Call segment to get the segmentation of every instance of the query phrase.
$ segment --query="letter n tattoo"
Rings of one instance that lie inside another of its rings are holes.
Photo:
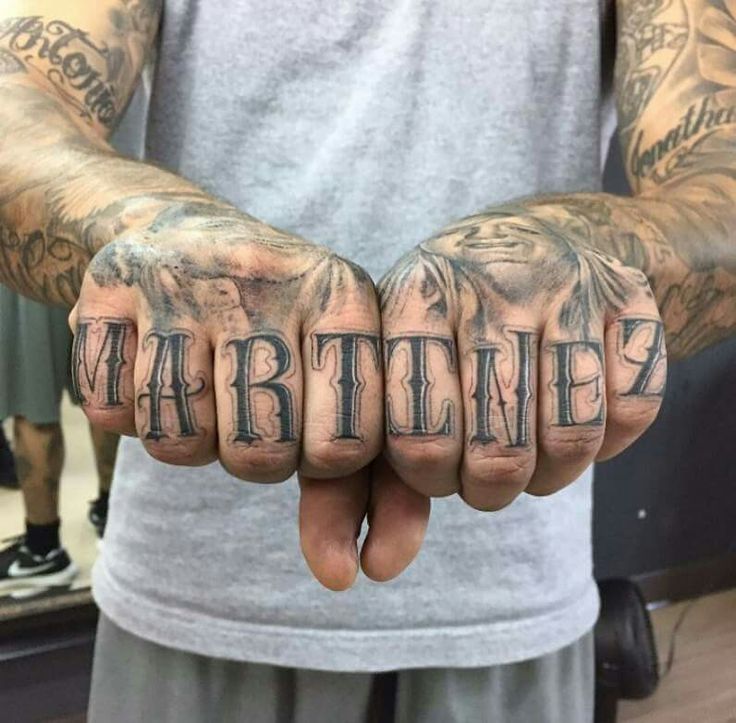
[[[231,386],[235,391],[235,436],[233,441],[250,444],[263,438],[258,429],[253,396],[256,391],[266,392],[272,395],[277,404],[278,434],[276,441],[284,442],[296,441],[294,405],[292,390],[281,380],[292,368],[292,355],[289,348],[279,335],[271,333],[258,333],[242,339],[231,339],[226,346],[233,348],[235,355],[235,372]],[[270,376],[264,379],[255,379],[254,354],[257,346],[265,346],[271,352],[274,368]]]
[[[516,343],[511,345],[516,351],[517,380],[514,392],[516,409],[514,417],[515,431],[512,430],[507,407],[509,403],[504,396],[498,365],[499,347],[492,345],[477,346],[473,351],[475,387],[471,395],[473,400],[475,431],[470,441],[485,444],[498,441],[498,437],[492,427],[492,407],[494,399],[500,410],[508,447],[526,447],[529,443],[529,405],[532,395],[531,365],[532,357],[532,348],[531,341],[537,337],[532,332],[513,330],[509,332],[516,337]]]

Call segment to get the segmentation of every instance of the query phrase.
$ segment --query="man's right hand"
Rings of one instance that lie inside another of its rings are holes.
[[[363,568],[374,579],[394,578],[414,558],[421,544],[429,513],[429,501],[389,474],[371,487],[368,464],[380,451],[383,434],[383,387],[378,303],[372,281],[362,270],[328,251],[226,209],[216,218],[190,205],[156,213],[155,221],[141,230],[127,232],[103,248],[89,264],[70,322],[75,334],[72,364],[75,390],[90,421],[106,430],[138,435],[153,458],[173,464],[200,465],[218,459],[232,475],[254,482],[280,482],[299,470],[301,486],[300,529],[304,555],[317,580],[333,590],[351,586],[358,569],[357,538],[366,513],[371,527],[362,554]]]
[[[256,482],[274,482],[288,479],[296,470],[315,478],[345,476],[367,465],[379,452],[382,438],[382,385],[379,313],[373,284],[365,272],[328,251],[239,214],[197,215],[196,209],[180,206],[158,213],[155,222],[141,231],[128,232],[103,248],[90,262],[71,321],[75,336],[72,373],[76,392],[90,421],[106,430],[137,435],[153,458],[172,464],[199,465],[218,459],[233,476]]]

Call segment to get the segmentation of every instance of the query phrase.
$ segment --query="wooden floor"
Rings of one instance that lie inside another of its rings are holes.
[[[686,615],[677,635],[675,662],[670,672],[662,681],[655,695],[643,701],[625,701],[620,704],[618,720],[642,723],[736,723],[736,589],[704,598],[693,603]],[[666,660],[672,630],[686,602],[656,610],[652,613],[660,660]]]

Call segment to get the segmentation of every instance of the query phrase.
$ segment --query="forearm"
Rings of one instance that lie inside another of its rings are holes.
[[[514,213],[531,213],[554,234],[579,247],[598,250],[646,273],[665,326],[671,356],[685,357],[732,334],[736,329],[736,93],[733,87],[736,39],[728,29],[734,21],[734,5],[704,0],[617,0],[618,23],[616,81],[620,136],[625,168],[634,193],[633,198],[599,194],[576,194],[523,201]]]
[[[532,214],[551,234],[563,236],[577,247],[588,247],[614,257],[646,273],[664,322],[669,354],[675,358],[688,356],[727,337],[736,330],[736,184],[730,176],[716,172],[692,177],[676,188],[669,188],[667,194],[656,192],[631,198],[601,193],[584,193],[527,200],[520,203],[517,209],[507,207],[506,212]]]
[[[58,100],[29,82],[5,82],[0,85],[0,281],[23,294],[47,303],[74,305],[88,261],[107,243],[131,231],[149,229],[159,222],[164,212],[171,223],[177,209],[186,206],[190,215],[238,215],[232,207],[210,196],[186,180],[156,167],[120,156],[103,140],[74,120]]]

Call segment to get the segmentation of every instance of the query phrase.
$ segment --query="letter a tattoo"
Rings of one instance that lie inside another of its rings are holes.
[[[148,391],[138,395],[138,403],[139,407],[147,399],[149,403],[149,424],[145,439],[159,440],[170,436],[164,428],[163,413],[164,402],[172,402],[179,429],[179,437],[190,437],[198,434],[190,399],[204,390],[206,383],[203,377],[197,377],[198,385],[194,388],[188,377],[187,358],[189,345],[194,341],[190,333],[182,331],[165,332],[152,330],[145,337],[144,346],[155,345],[155,349],[148,381],[145,385]]]

